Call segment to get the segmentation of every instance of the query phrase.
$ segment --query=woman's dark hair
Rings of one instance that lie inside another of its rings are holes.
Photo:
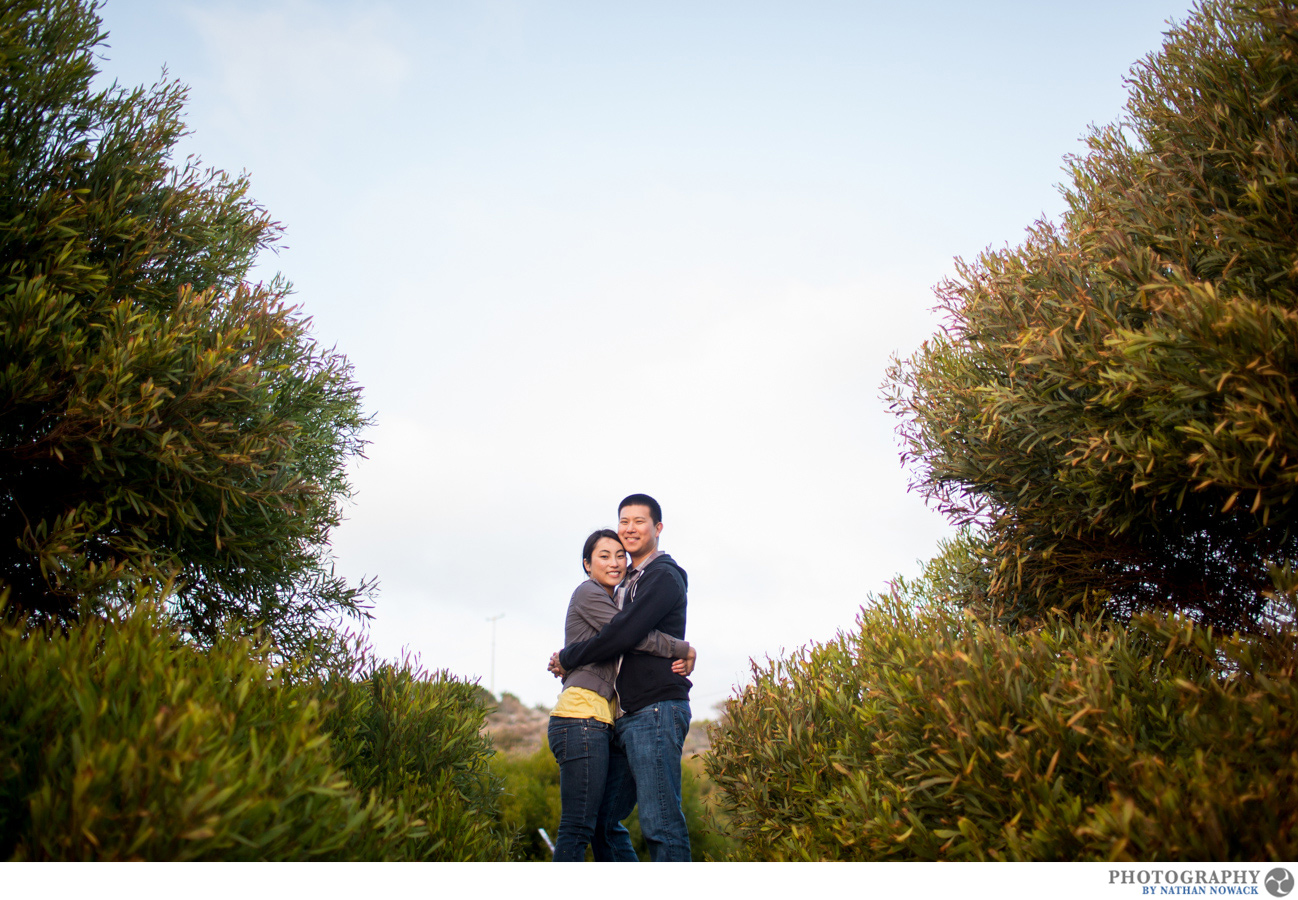
[[[605,538],[609,538],[617,542],[619,546],[622,546],[617,532],[610,529],[601,529],[592,533],[586,540],[583,549],[582,555],[583,571],[585,571],[585,565],[591,561],[593,552],[596,545],[599,540]]]

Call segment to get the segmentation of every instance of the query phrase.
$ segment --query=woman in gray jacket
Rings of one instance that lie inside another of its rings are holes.
[[[618,714],[615,684],[620,658],[582,666],[564,675],[563,690],[549,720],[548,740],[560,768],[561,815],[554,853],[554,861],[584,861],[587,844],[591,844],[596,861],[637,860],[627,830],[619,823],[605,823],[598,820],[604,792],[614,720]],[[565,623],[565,645],[593,637],[619,612],[621,597],[618,587],[626,573],[627,556],[616,532],[604,529],[592,533],[585,541],[581,559],[589,578],[577,587],[570,600]],[[635,652],[676,659],[673,667],[686,675],[693,667],[695,652],[687,642],[653,630],[634,648]]]

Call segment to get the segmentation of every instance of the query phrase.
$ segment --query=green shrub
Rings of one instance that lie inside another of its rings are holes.
[[[895,597],[861,612],[857,630],[754,670],[754,682],[728,703],[727,720],[716,730],[708,766],[745,859],[1095,860],[1280,859],[1298,856],[1298,729],[1293,642],[1224,640],[1184,620],[1137,619],[1129,631],[1051,620],[1034,632],[1012,634],[932,603],[917,610]]]
[[[1057,223],[1038,223],[1021,246],[984,253],[936,289],[946,322],[916,354],[891,368],[887,388],[919,490],[955,523],[979,525],[986,537],[986,590],[998,616],[1030,620],[1054,607],[1076,613],[1101,607],[1116,617],[1160,608],[1226,631],[1266,632],[1276,621],[1268,602],[1274,566],[1298,565],[1298,407],[1293,400],[1298,351],[1298,268],[1294,264],[1298,179],[1298,9],[1291,2],[1202,0],[1185,23],[1171,30],[1161,50],[1132,67],[1126,117],[1090,134],[1086,156],[1071,160],[1066,212]]]
[[[364,616],[374,583],[350,584],[333,569],[328,541],[348,494],[347,464],[363,448],[360,393],[345,357],[316,343],[283,278],[252,286],[244,280],[261,251],[276,246],[281,229],[248,194],[248,181],[176,157],[186,91],[178,82],[133,90],[92,88],[104,39],[94,0],[11,0],[0,5],[0,473],[0,588],[9,588],[10,610],[60,625],[97,599],[108,605],[137,582],[174,583],[169,602],[175,622],[205,641],[235,622],[257,622],[284,652],[299,652],[323,617]]]
[[[533,861],[551,860],[551,852],[540,839],[538,828],[544,828],[553,841],[557,836],[561,810],[559,788],[559,767],[547,745],[526,756],[500,754],[492,759],[491,766],[504,780],[504,796],[500,804],[502,819],[508,829],[517,835],[517,859]],[[710,793],[713,787],[699,759],[687,758],[682,761],[682,808],[686,818],[691,845],[692,859],[696,861],[725,859],[735,851],[734,842],[711,824]],[[640,829],[637,808],[626,821],[633,846],[641,860],[648,861],[648,848]],[[588,848],[587,859],[594,858]]]
[[[370,685],[288,678],[292,670],[269,665],[266,650],[234,638],[219,638],[205,651],[179,640],[147,603],[132,615],[93,616],[53,637],[10,624],[0,629],[0,854],[0,858],[74,860],[342,860],[500,858],[504,842],[478,823],[492,819],[490,783],[479,778],[484,745],[463,736],[482,715],[480,708],[457,706],[469,687],[442,678],[420,682],[408,667],[383,670]],[[324,728],[326,720],[340,732],[335,742]],[[415,748],[422,741],[439,746],[427,752]]]
[[[734,840],[728,836],[724,813],[716,807],[719,799],[715,785],[706,771],[705,757],[691,757],[682,760],[682,806],[687,823],[693,861],[721,861],[732,857],[738,849]],[[691,728],[710,727],[710,722],[694,722]],[[641,856],[647,859],[647,847]]]
[[[480,733],[486,713],[478,685],[460,681],[444,670],[430,676],[407,658],[395,664],[377,662],[363,652],[350,678],[334,674],[325,680],[321,692],[325,707],[324,728],[329,732],[332,755],[354,788],[365,794],[372,791],[387,800],[400,801],[427,823],[432,842],[421,850],[423,858],[446,860],[489,859],[503,860],[509,856],[511,840],[498,824],[501,780],[492,773],[487,763],[493,752],[490,741]]]
[[[548,746],[543,746],[528,755],[498,754],[491,759],[491,768],[503,781],[503,794],[500,804],[501,820],[508,831],[516,836],[515,859],[529,861],[548,861],[553,855],[541,839],[537,829],[544,828],[553,842],[557,836],[561,809],[558,765]]]

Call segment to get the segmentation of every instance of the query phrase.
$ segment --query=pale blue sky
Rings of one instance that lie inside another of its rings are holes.
[[[701,648],[693,706],[703,718],[758,659],[850,627],[864,596],[931,554],[946,526],[907,490],[879,387],[890,353],[910,353],[934,328],[931,290],[958,257],[1019,240],[1034,218],[1058,214],[1062,156],[1079,151],[1086,126],[1119,116],[1129,65],[1159,45],[1169,17],[1184,17],[1185,3],[644,3],[349,3],[108,0],[105,75],[129,84],[155,81],[162,67],[191,87],[186,150],[221,168],[250,171],[254,194],[287,228],[286,248],[261,266],[291,278],[321,340],[348,354],[378,422],[336,550],[344,572],[378,575],[383,585],[371,637],[384,655],[409,646],[427,665],[490,681],[490,615],[500,614],[495,684],[531,703],[552,703],[558,685],[543,670],[580,572],[579,546],[590,529],[611,524],[622,495],[647,490],[664,503],[664,545],[691,575],[689,638]]]

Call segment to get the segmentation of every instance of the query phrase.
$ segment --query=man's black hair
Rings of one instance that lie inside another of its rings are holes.
[[[647,494],[637,493],[628,496],[621,501],[618,508],[619,517],[622,510],[626,507],[632,505],[640,505],[645,506],[649,509],[652,521],[655,525],[660,524],[662,519],[661,508],[658,502]]]
[[[603,538],[608,538],[613,540],[622,548],[622,544],[617,532],[610,529],[601,529],[592,533],[585,541],[582,553],[583,570],[586,571],[586,564],[591,562],[594,549],[599,540]]]

